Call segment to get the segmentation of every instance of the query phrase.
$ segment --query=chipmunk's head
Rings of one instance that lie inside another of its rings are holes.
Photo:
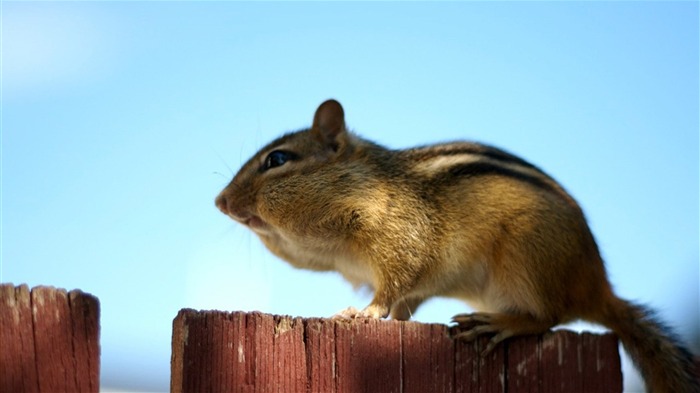
[[[346,130],[343,107],[336,100],[328,100],[321,104],[316,111],[311,128],[287,134],[275,140],[264,147],[241,168],[230,183],[216,198],[216,206],[229,217],[247,226],[261,236],[283,226],[292,219],[291,215],[302,215],[308,198],[319,198],[313,192],[318,192],[317,175],[319,170],[339,162],[347,152],[353,137]]]

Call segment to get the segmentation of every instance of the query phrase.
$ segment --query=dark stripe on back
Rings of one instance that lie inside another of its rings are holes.
[[[508,177],[519,181],[524,182],[536,187],[560,194],[561,190],[550,182],[539,177],[524,173],[492,163],[481,161],[478,162],[461,164],[451,167],[448,171],[452,176],[462,176],[467,177],[488,175]]]
[[[539,168],[532,164],[517,156],[498,148],[487,145],[466,142],[462,143],[458,143],[431,146],[427,146],[424,150],[419,148],[414,150],[415,157],[418,161],[427,160],[439,156],[451,156],[463,154],[468,154],[479,155],[497,161],[515,164],[523,166],[527,168],[534,169],[545,174]]]
[[[513,163],[527,167],[542,172],[539,168],[532,164],[519,157],[500,149],[490,146],[482,145],[483,150],[479,154],[480,154],[498,161]]]

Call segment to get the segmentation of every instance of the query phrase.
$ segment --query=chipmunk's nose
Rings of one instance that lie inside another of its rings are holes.
[[[234,220],[242,223],[246,223],[250,219],[251,215],[241,208],[237,208],[234,199],[229,195],[224,192],[222,192],[215,200],[216,207],[224,214]]]
[[[215,204],[218,209],[224,214],[228,216],[229,214],[230,216],[230,211],[228,199],[226,194],[222,192],[222,193],[217,196],[215,200]]]

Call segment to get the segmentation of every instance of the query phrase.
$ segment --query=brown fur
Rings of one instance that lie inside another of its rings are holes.
[[[578,319],[602,323],[615,331],[633,356],[646,378],[650,392],[700,392],[688,353],[650,315],[650,311],[617,298],[610,287],[599,251],[579,205],[558,183],[536,167],[501,150],[479,144],[460,142],[399,151],[387,149],[349,133],[345,128],[343,108],[333,99],[318,107],[312,128],[283,136],[262,149],[244,166],[215,202],[222,212],[251,227],[272,252],[298,268],[338,271],[354,285],[368,285],[376,291],[373,300],[364,310],[346,309],[339,316],[408,319],[424,300],[438,295],[462,299],[480,311],[473,315],[456,315],[454,320],[466,329],[459,337],[470,340],[483,333],[495,333],[488,350],[510,336],[541,333],[556,325]],[[292,152],[287,162],[275,167],[265,167],[269,154],[274,151]]]

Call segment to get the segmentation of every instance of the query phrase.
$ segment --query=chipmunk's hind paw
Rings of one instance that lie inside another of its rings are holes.
[[[472,314],[461,314],[455,315],[451,321],[457,323],[459,329],[457,333],[453,335],[453,339],[470,342],[483,335],[495,333],[488,342],[487,346],[481,354],[482,358],[488,356],[500,342],[514,335],[513,332],[495,323],[494,318],[494,314],[482,313],[476,313]]]
[[[517,315],[486,313],[475,313],[471,314],[461,314],[455,315],[451,321],[457,323],[458,331],[452,337],[457,340],[472,341],[478,337],[485,334],[493,334],[486,348],[481,354],[484,357],[490,354],[498,344],[507,339],[514,336],[533,334],[538,334],[546,331],[555,324],[538,320],[530,315]]]

